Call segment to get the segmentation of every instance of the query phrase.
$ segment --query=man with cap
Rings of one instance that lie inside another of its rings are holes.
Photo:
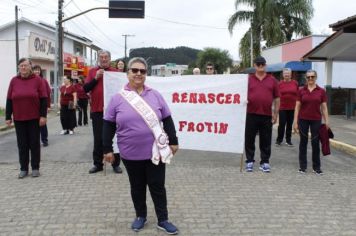
[[[280,95],[278,86],[278,82],[273,76],[266,73],[266,59],[260,56],[255,58],[254,63],[255,73],[250,75],[248,79],[248,99],[246,120],[245,135],[246,170],[248,173],[253,171],[255,148],[255,139],[258,132],[259,134],[259,143],[261,159],[259,169],[264,172],[270,172],[270,166],[269,161],[271,153],[272,125],[276,123],[279,111],[280,101],[279,99]]]

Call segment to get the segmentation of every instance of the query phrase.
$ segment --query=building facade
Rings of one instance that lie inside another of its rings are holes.
[[[165,77],[181,75],[186,71],[188,70],[188,65],[177,65],[174,63],[168,63],[164,65],[153,65],[151,68],[151,75],[154,76],[158,76]]]
[[[22,17],[18,22],[18,28],[19,58],[26,57],[31,59],[33,65],[38,64],[43,70],[43,76],[48,80],[53,92],[54,78],[55,41],[55,27],[44,23],[36,23]],[[64,32],[63,45],[63,60],[64,74],[70,76],[75,70],[80,75],[85,75],[90,67],[96,64],[97,58],[97,52],[100,48],[93,44],[92,41],[84,37],[68,32]],[[0,26],[0,54],[3,55],[0,59],[0,73],[2,76],[0,80],[0,87],[2,88],[0,92],[0,107],[4,107],[6,102],[6,95],[8,86],[11,78],[17,74],[16,57],[15,22]],[[59,80],[59,85],[62,83]]]

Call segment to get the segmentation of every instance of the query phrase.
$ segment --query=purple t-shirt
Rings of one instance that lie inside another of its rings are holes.
[[[117,127],[116,131],[120,155],[123,159],[130,160],[147,160],[152,158],[152,146],[154,141],[154,137],[152,132],[143,119],[138,113],[120,94],[116,94],[111,99],[105,111],[104,119],[111,122],[115,122]],[[160,121],[165,118],[171,115],[169,108],[161,94],[157,91],[144,85],[144,89],[141,96],[151,107],[157,115]],[[125,90],[131,90],[126,84]]]

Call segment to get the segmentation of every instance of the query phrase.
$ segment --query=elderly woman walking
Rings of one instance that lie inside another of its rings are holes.
[[[170,111],[165,101],[159,92],[145,85],[147,69],[147,62],[142,58],[132,58],[128,64],[128,83],[119,94],[113,96],[106,110],[104,117],[103,139],[104,145],[104,161],[113,161],[112,140],[116,130],[118,146],[121,154],[122,160],[127,170],[131,188],[131,195],[136,213],[136,217],[133,222],[131,228],[135,231],[140,231],[144,226],[147,220],[146,189],[148,185],[152,197],[158,221],[157,228],[164,231],[169,234],[178,234],[178,230],[168,219],[167,201],[165,185],[165,171],[166,165],[178,149],[178,141],[175,128]],[[161,122],[164,124],[162,129]]]

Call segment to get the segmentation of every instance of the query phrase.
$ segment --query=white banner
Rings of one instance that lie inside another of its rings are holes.
[[[155,77],[147,76],[146,85],[159,91],[165,99],[171,111],[177,132],[180,148],[185,149],[239,153],[243,153],[244,147],[245,122],[246,116],[247,86],[248,82],[247,75],[235,75],[194,75],[167,77]],[[113,95],[119,92],[128,81],[126,74],[117,72],[104,72],[104,107],[108,103]]]

